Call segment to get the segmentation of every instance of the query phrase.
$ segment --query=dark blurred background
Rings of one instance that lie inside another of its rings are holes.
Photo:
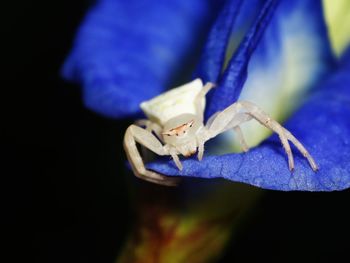
[[[2,214],[4,231],[9,232],[4,238],[10,248],[2,257],[11,257],[1,262],[17,262],[34,261],[39,263],[50,262],[113,262],[131,225],[132,215],[128,197],[127,178],[124,167],[125,159],[121,144],[123,133],[129,122],[106,119],[83,108],[79,87],[61,80],[59,70],[71,46],[76,29],[90,1],[62,1],[13,1],[4,5],[1,25],[2,59],[3,69],[2,73],[1,118],[1,171],[3,202]],[[342,257],[348,255],[350,231],[349,199],[350,191],[327,193],[286,193],[268,191],[252,210],[234,238],[220,262],[259,262],[263,260],[285,262],[338,262]]]

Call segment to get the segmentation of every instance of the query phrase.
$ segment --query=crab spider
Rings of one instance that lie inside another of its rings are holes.
[[[168,177],[146,169],[144,163],[136,145],[136,142],[142,145],[157,154],[162,156],[167,155],[171,156],[179,170],[183,168],[178,155],[182,155],[186,157],[190,156],[196,153],[199,161],[203,158],[205,142],[228,130],[233,129],[237,136],[242,148],[245,152],[249,150],[242,133],[240,125],[250,120],[254,119],[267,128],[270,129],[278,134],[288,158],[289,170],[294,170],[294,161],[292,152],[288,141],[292,142],[308,161],[311,167],[315,171],[319,169],[314,160],[305,148],[289,131],[284,128],[256,105],[247,101],[239,101],[234,103],[222,111],[218,112],[211,116],[204,126],[205,95],[215,86],[213,83],[207,83],[204,87],[200,78],[162,94],[148,101],[141,103],[141,108],[149,119],[141,120],[132,125],[127,128],[124,139],[124,147],[127,157],[136,176],[148,181],[159,184],[172,186],[178,184],[179,178]]]

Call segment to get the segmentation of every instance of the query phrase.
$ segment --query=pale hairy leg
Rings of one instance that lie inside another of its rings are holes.
[[[135,125],[130,125],[126,131],[124,138],[124,146],[127,157],[131,165],[132,169],[136,176],[147,181],[153,182],[159,184],[171,186],[176,186],[179,180],[178,178],[172,178],[164,176],[152,171],[146,169],[143,161],[139,152],[137,148],[136,143],[137,142],[159,155],[168,155],[169,153],[166,147],[162,145],[158,139],[151,133]]]
[[[239,125],[240,124],[248,121],[252,119],[252,117],[244,113],[236,113],[236,114],[233,119],[232,119],[228,122],[224,128],[220,127],[219,123],[216,120],[215,126],[217,126],[216,129],[220,133],[224,132],[230,129],[233,129],[236,134],[243,151],[245,152],[249,151],[249,148],[245,140],[241,129]],[[211,126],[216,119],[218,115],[223,113],[219,111],[212,115],[208,120],[205,126],[206,129],[209,130],[209,137],[211,138],[216,136],[212,136],[213,130],[216,128],[212,129],[211,130]],[[198,159],[201,160],[203,156],[204,148],[204,142],[202,142],[206,140],[198,140]],[[224,114],[227,116],[227,113]]]
[[[211,89],[215,87],[215,84],[210,82],[209,82],[205,84],[202,89],[197,95],[194,102],[195,104],[196,111],[196,115],[199,117],[200,121],[203,121],[204,115],[204,110],[202,107],[202,100]]]
[[[249,148],[244,138],[243,133],[240,127],[241,126],[237,126],[233,127],[233,128],[237,136],[239,142],[243,151],[246,152],[250,151],[249,150]]]
[[[146,130],[150,132],[154,132],[157,136],[159,140],[163,142],[162,133],[162,127],[158,124],[146,119],[142,119],[135,122],[135,124],[140,126],[144,126]],[[182,164],[177,154],[177,151],[172,148],[170,148],[169,151],[169,153],[172,157],[175,163],[179,170],[182,170],[183,168]],[[146,155],[144,154],[143,154],[144,156]]]
[[[288,159],[289,169],[292,171],[294,168],[294,160],[290,145],[289,144],[288,140],[284,132],[284,128],[277,122],[274,120],[266,113],[257,106],[255,104],[245,101],[241,101],[237,103],[243,106],[241,107],[251,116],[264,126],[268,128],[277,133],[279,137],[283,147],[287,155]]]
[[[170,155],[172,156],[173,160],[175,163],[178,169],[181,170],[183,169],[183,166],[180,160],[176,151],[176,149],[175,151],[172,147],[169,151]]]
[[[289,166],[291,171],[294,167],[294,162],[291,162],[290,159],[293,158],[291,152],[289,155],[290,147],[288,141],[289,139],[303,155],[308,161],[311,167],[315,171],[319,170],[317,165],[312,157],[305,148],[288,130],[283,127],[277,122],[269,117],[269,115],[252,103],[244,101],[240,102],[243,106],[247,113],[253,117],[263,125],[268,128],[276,132],[279,136],[289,159]]]
[[[145,130],[150,132],[151,133],[153,132],[161,142],[163,142],[162,131],[162,127],[158,124],[147,119],[142,119],[135,121],[135,123],[134,124],[141,127],[144,127]],[[150,156],[148,151],[147,151],[146,147],[141,147],[141,151],[142,157],[143,158],[145,162],[147,162],[151,160],[151,156]]]
[[[135,125],[142,127],[145,127],[146,130],[150,132],[154,132],[159,140],[163,142],[163,139],[161,134],[162,132],[162,127],[158,124],[149,120],[145,119],[140,119],[142,120],[137,120],[135,123]]]
[[[302,154],[307,159],[311,166],[314,171],[316,171],[320,168],[318,166],[312,157],[302,144],[301,145],[300,141],[295,138],[287,129],[283,128],[285,133],[287,137],[295,146]]]
[[[240,101],[233,104],[217,114],[215,118],[212,122],[207,132],[207,140],[216,136],[220,133],[225,131],[232,126],[235,127],[244,122],[248,121],[253,118],[266,127],[277,133],[281,141],[283,147],[286,152],[288,159],[289,169],[292,170],[294,169],[294,160],[290,146],[288,140],[294,143],[296,147],[307,159],[310,165],[315,172],[318,168],[315,162],[311,156],[297,139],[293,135],[274,120],[266,113],[254,104],[246,101]],[[230,122],[230,125],[226,124]]]
[[[209,129],[211,125],[217,116],[220,112],[217,112],[215,113],[210,117],[205,125],[206,128]]]
[[[241,147],[244,152],[248,152],[249,151],[249,147],[246,142],[244,138],[242,130],[240,126],[240,124],[244,123],[251,120],[252,118],[251,116],[246,114],[247,113],[237,113],[234,117],[229,123],[225,129],[225,131],[231,129],[233,129],[241,146]]]
[[[244,152],[248,152],[249,148],[243,136],[242,130],[239,125],[252,119],[252,117],[244,113],[239,113],[241,105],[235,103],[230,106],[224,110],[217,112],[210,117],[205,126],[208,131],[207,139],[212,138],[228,130],[233,129],[237,136],[239,142]]]
[[[245,118],[240,111],[244,110],[247,114],[251,116],[258,121],[263,125],[268,128],[276,132],[279,136],[283,146],[286,152],[288,157],[289,169],[292,170],[294,169],[294,161],[290,146],[281,126],[275,121],[272,122],[272,119],[255,105],[251,103],[245,102],[240,101],[233,104],[218,114],[216,118],[213,122],[211,126],[209,131],[210,137],[214,137],[218,134],[227,130],[230,126],[234,127],[245,121],[250,118]],[[232,121],[236,119],[236,123]],[[237,117],[241,115],[243,117]]]
[[[197,135],[198,152],[197,157],[200,162],[203,158],[204,154],[204,146],[205,142],[207,139],[207,133],[203,133],[198,136]],[[216,112],[208,119],[205,125],[205,129],[208,131],[212,123],[220,112]]]
[[[203,158],[204,152],[204,140],[198,139],[197,140],[198,148],[198,152],[197,157],[200,162]]]

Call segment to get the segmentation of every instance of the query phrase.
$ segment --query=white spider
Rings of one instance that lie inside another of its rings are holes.
[[[178,155],[180,154],[186,157],[190,156],[198,152],[198,161],[202,159],[204,151],[204,143],[219,134],[231,129],[235,131],[242,147],[243,151],[248,151],[249,149],[244,139],[240,126],[243,123],[255,119],[260,123],[278,134],[285,151],[288,157],[289,168],[292,172],[294,168],[294,160],[288,140],[292,142],[308,161],[314,171],[318,170],[318,166],[305,148],[291,133],[270,117],[256,105],[247,101],[239,101],[234,103],[222,111],[218,112],[211,116],[204,126],[203,117],[205,106],[205,96],[209,90],[216,85],[208,82],[203,88],[203,83],[199,78],[189,83],[169,91],[139,105],[150,120],[141,120],[132,125],[127,128],[124,139],[124,147],[127,157],[136,176],[148,181],[164,185],[177,185],[179,178],[171,178],[146,169],[144,163],[136,145],[137,142],[158,155],[171,155],[175,163],[179,170],[183,168]]]

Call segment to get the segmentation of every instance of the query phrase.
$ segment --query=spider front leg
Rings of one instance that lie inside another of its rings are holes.
[[[228,108],[230,110],[223,113],[221,112],[217,112],[210,117],[207,122],[205,127],[209,131],[209,135],[211,139],[212,138],[219,134],[228,130],[233,129],[241,146],[241,147],[244,152],[248,152],[249,151],[249,147],[246,142],[243,135],[242,131],[240,127],[240,124],[248,121],[252,119],[252,117],[242,113],[238,113],[237,114],[232,105]],[[224,116],[228,116],[230,114],[234,114],[231,116],[233,116],[231,120],[223,119]],[[216,123],[213,127],[212,125],[215,119]],[[217,120],[217,118],[219,114],[221,115]]]
[[[150,132],[150,133],[154,132],[157,137],[160,141],[164,143],[164,141],[162,137],[162,127],[159,125],[158,124],[146,119],[136,120],[135,125],[136,125],[145,127],[146,131]],[[175,163],[179,170],[182,170],[183,168],[182,164],[178,156],[178,153],[175,148],[171,147],[168,147],[169,155],[171,155]],[[142,147],[142,154],[145,159],[146,153],[146,148],[144,147]]]
[[[289,131],[284,128],[256,105],[250,102],[245,101],[241,101],[231,105],[221,112],[218,113],[214,120],[211,121],[211,124],[207,131],[208,133],[208,137],[212,138],[225,131],[232,127],[236,127],[240,124],[250,120],[253,118],[266,127],[270,129],[278,134],[282,144],[287,154],[288,158],[289,169],[292,170],[294,169],[294,160],[288,140],[294,143],[296,147],[303,155],[308,161],[310,165],[314,171],[318,170],[318,167],[312,157],[305,148]]]
[[[150,132],[135,125],[130,125],[126,131],[124,138],[124,148],[128,159],[131,165],[132,169],[136,176],[147,181],[163,185],[174,186],[178,184],[179,178],[171,178],[146,169],[143,161],[139,152],[137,148],[136,143],[137,142],[159,155],[170,155],[167,147],[163,146],[157,138]]]
[[[234,126],[233,129],[237,136],[239,142],[243,151],[246,152],[250,151],[249,150],[249,147],[246,142],[244,138],[243,133],[240,127],[240,126],[236,125],[238,126]]]
[[[158,139],[163,142],[161,133],[162,131],[162,129],[160,125],[156,123],[146,119],[142,119],[135,121],[135,123],[134,124],[141,127],[145,127],[145,130],[151,133],[154,132]]]
[[[302,154],[308,161],[312,169],[316,171],[319,169],[316,163],[312,157],[302,144],[286,129],[282,126],[276,121],[274,120],[266,113],[256,105],[250,102],[246,101],[238,102],[243,108],[247,113],[263,125],[268,128],[277,133],[279,136],[283,146],[288,156],[289,164],[289,169],[292,170],[294,169],[294,162],[292,153],[289,145],[288,140],[292,142],[295,146]]]
[[[204,109],[202,103],[203,99],[205,99],[206,94],[213,88],[217,85],[213,84],[215,83],[207,82],[203,87],[199,93],[197,95],[194,102],[196,111],[196,115],[198,116],[199,120],[199,121],[203,121],[204,115]]]
[[[153,133],[158,137],[156,138],[162,142],[163,142],[163,139],[161,134],[162,130],[161,126],[158,124],[147,119],[142,119],[135,121],[135,123],[134,124],[141,127],[144,127],[145,130],[151,133]],[[151,156],[149,155],[147,150],[146,147],[142,147],[141,150],[141,155],[143,159],[144,157],[144,161],[149,161]]]

